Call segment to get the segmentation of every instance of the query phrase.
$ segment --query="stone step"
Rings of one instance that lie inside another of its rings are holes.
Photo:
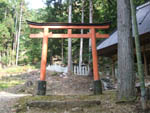
[[[71,101],[32,101],[27,103],[27,106],[31,107],[44,108],[42,109],[47,108],[62,108],[60,109],[67,108],[82,107],[90,107],[96,105],[100,105],[101,104],[100,100],[73,100]]]

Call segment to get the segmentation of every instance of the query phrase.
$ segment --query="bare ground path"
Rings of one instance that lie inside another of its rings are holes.
[[[13,81],[17,82],[15,81],[24,81],[24,84],[21,84],[13,86],[8,88],[0,89],[0,113],[16,113],[16,109],[14,109],[14,106],[19,98],[26,96],[31,96],[31,94],[28,94],[24,92],[20,92],[20,90],[24,89],[26,85],[26,82],[29,81],[30,81],[31,77],[35,80],[36,79],[32,76],[30,75],[35,75],[32,73],[36,73],[34,72],[38,73],[37,69],[36,71],[32,71],[27,73],[23,73],[18,75],[17,74],[13,75],[7,75],[7,72],[5,77],[5,74],[4,76],[0,78],[0,82],[8,82],[9,85],[9,82]]]
[[[33,95],[35,95],[36,92],[37,80],[39,80],[40,74],[39,70],[32,70],[32,71],[25,73],[19,74],[21,75],[16,75],[4,77],[2,79],[7,81],[16,80],[24,81],[24,84],[22,84],[7,88],[3,90],[0,90],[0,113],[16,113],[16,111],[13,107],[16,103],[19,98],[24,96],[28,96],[28,94]],[[47,95],[87,95],[92,94],[92,90],[91,92],[90,90],[92,83],[92,77],[76,76],[71,76],[73,75],[67,76],[61,76],[61,73],[59,73],[47,72]]]
[[[18,99],[21,97],[26,96],[30,96],[26,94],[14,94],[2,91],[0,93],[0,113],[15,113],[16,112],[14,108],[13,110],[13,107],[17,100]]]

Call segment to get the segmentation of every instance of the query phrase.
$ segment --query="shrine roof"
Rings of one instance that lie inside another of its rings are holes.
[[[139,6],[136,8],[136,12],[138,27],[140,38],[141,39],[143,38],[141,37],[145,35],[147,36],[146,34],[150,33],[150,24],[149,26],[150,18],[150,2],[148,2],[144,4],[140,6]],[[114,30],[116,31],[112,33],[109,38],[100,43],[97,47],[97,50],[100,51],[100,55],[109,56],[113,55],[117,53],[117,49],[118,39],[117,30]],[[134,34],[134,30],[133,33],[131,34]],[[145,40],[144,38],[143,40]]]

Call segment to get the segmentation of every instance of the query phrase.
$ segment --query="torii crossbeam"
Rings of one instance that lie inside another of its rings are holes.
[[[37,94],[40,95],[45,95],[46,93],[46,71],[47,57],[48,39],[49,38],[91,38],[92,48],[93,65],[94,83],[94,94],[101,94],[102,92],[102,87],[98,70],[98,62],[96,46],[96,38],[107,38],[110,36],[107,34],[102,34],[96,33],[96,29],[108,29],[109,27],[109,23],[92,24],[88,24],[66,23],[39,23],[28,21],[26,22],[29,24],[30,28],[41,29],[43,29],[43,32],[39,34],[30,34],[30,38],[43,38],[42,52],[41,65],[40,77],[40,81],[38,81],[38,90]],[[72,34],[72,29],[89,29],[90,32],[86,34]],[[54,34],[51,32],[48,31],[51,30],[57,30],[60,29],[67,29],[68,32],[65,34]]]

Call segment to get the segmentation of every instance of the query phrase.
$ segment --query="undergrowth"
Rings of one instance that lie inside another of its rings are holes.
[[[4,69],[0,69],[0,90],[4,90],[3,89],[11,87],[17,85],[24,84],[22,83],[26,82],[18,77],[21,76],[22,73],[26,73],[31,70],[35,69],[35,67],[33,66],[27,65],[25,66],[17,66],[9,67]]]

